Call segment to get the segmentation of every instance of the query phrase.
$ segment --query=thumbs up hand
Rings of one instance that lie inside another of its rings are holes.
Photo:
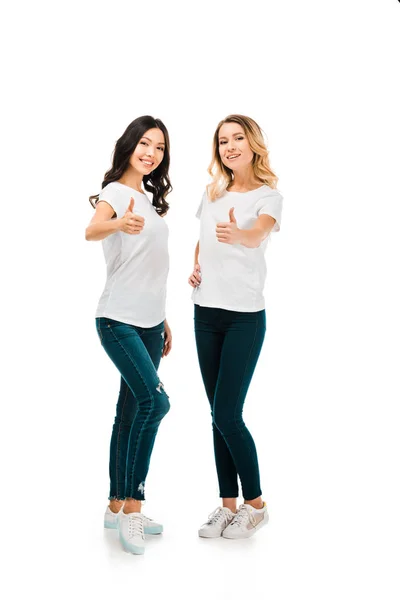
[[[127,210],[128,213],[128,211],[133,213],[134,203],[134,199],[135,198],[131,197],[129,206]]]
[[[120,220],[120,230],[124,232],[124,233],[136,235],[140,233],[143,229],[145,222],[144,218],[142,216],[138,215],[133,212],[134,208],[134,198],[131,197],[129,205],[124,215]]]
[[[216,227],[216,236],[218,241],[222,243],[233,244],[240,243],[242,229],[241,231],[237,226],[237,222],[234,213],[234,208],[232,207],[229,211],[229,222],[218,223]]]

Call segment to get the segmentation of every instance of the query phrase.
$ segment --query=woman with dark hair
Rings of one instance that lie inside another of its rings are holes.
[[[194,270],[188,280],[193,289],[195,333],[199,363],[206,392],[211,408],[215,458],[222,504],[214,510],[199,531],[201,537],[245,538],[252,535],[268,522],[267,507],[261,496],[260,478],[256,448],[253,439],[242,418],[244,403],[263,343],[266,329],[265,303],[263,293],[266,271],[264,254],[270,232],[280,230],[282,197],[276,189],[277,177],[270,168],[268,152],[260,128],[254,120],[241,115],[230,115],[218,124],[214,137],[212,161],[208,170],[213,179],[204,194],[196,215],[200,220],[200,240],[196,246]],[[237,511],[238,475],[241,483],[244,502]]]
[[[105,513],[104,527],[119,529],[119,538],[124,549],[135,554],[144,554],[144,533],[157,534],[162,532],[162,525],[141,514],[141,504],[145,497],[145,483],[152,451],[159,424],[169,409],[169,399],[157,374],[161,358],[169,354],[172,343],[171,331],[165,317],[166,282],[169,267],[168,246],[168,228],[163,218],[169,209],[166,197],[172,189],[168,173],[170,161],[170,148],[168,132],[163,122],[148,115],[134,120],[116,143],[111,169],[105,174],[101,194],[88,198],[96,211],[86,230],[86,240],[102,240],[107,269],[106,283],[96,311],[96,327],[102,346],[120,373],[120,389],[111,439],[109,468],[110,482],[109,505]],[[152,194],[151,200],[145,191]]]

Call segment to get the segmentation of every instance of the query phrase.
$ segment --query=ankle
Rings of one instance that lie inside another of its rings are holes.
[[[227,499],[223,499],[223,504],[222,502],[223,508],[227,508],[232,511],[230,512],[236,513],[237,511],[236,502],[236,498],[233,499],[231,498]]]
[[[109,501],[109,507],[112,513],[118,513],[123,505],[124,503],[124,501],[122,500],[118,500],[114,499]]]
[[[127,514],[135,512],[141,513],[141,506],[142,502],[141,501],[130,498],[131,499],[126,499],[124,504],[123,511],[126,515]]]
[[[249,505],[258,510],[263,508],[264,507],[264,503],[261,498],[257,498],[257,499],[246,501],[245,499],[244,504],[245,504]]]

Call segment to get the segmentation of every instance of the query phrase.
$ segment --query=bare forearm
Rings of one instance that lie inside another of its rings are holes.
[[[254,248],[259,247],[262,241],[266,238],[268,234],[262,228],[253,228],[248,230],[244,229],[240,230],[240,234],[239,243],[244,246],[250,248]]]
[[[86,229],[85,236],[86,240],[91,241],[99,241],[104,239],[110,235],[116,232],[120,229],[121,219],[111,219],[109,220],[100,222],[89,225]]]
[[[198,240],[195,250],[194,265],[198,264],[199,250],[199,242]]]

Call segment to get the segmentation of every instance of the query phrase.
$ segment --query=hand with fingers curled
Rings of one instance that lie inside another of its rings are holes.
[[[120,230],[125,233],[135,235],[139,234],[143,229],[145,222],[143,217],[133,212],[134,208],[134,199],[130,198],[130,203],[124,215],[120,220]]]
[[[201,270],[200,266],[197,262],[194,267],[194,269],[188,280],[188,282],[193,288],[197,288],[201,283]]]
[[[222,222],[217,224],[216,229],[216,236],[218,241],[222,243],[231,244],[235,244],[240,243],[242,230],[238,228],[236,219],[234,215],[234,208],[232,207],[229,211],[229,222]]]
[[[170,352],[172,348],[172,335],[171,330],[166,319],[164,321],[164,343],[162,355],[162,358],[168,355]]]

